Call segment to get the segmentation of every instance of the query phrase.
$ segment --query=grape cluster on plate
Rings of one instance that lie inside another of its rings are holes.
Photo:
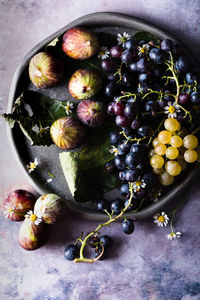
[[[105,94],[108,100],[107,113],[114,121],[116,129],[110,133],[110,150],[114,155],[114,159],[106,164],[107,171],[111,173],[118,172],[121,183],[119,189],[120,193],[128,199],[130,195],[130,183],[132,183],[133,200],[129,209],[138,210],[144,204],[148,204],[155,200],[160,190],[174,182],[174,176],[178,175],[186,168],[186,164],[195,162],[198,158],[198,138],[191,132],[195,131],[198,136],[198,119],[200,115],[200,88],[198,71],[184,52],[180,45],[168,39],[159,42],[139,40],[133,37],[122,44],[111,47],[109,53],[106,58],[102,60],[101,67],[107,74],[107,83],[105,87]],[[129,202],[116,199],[111,204],[111,210],[117,214]],[[98,210],[110,209],[109,204],[101,201],[97,206]]]

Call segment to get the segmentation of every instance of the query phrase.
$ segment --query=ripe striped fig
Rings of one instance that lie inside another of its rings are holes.
[[[3,213],[5,217],[13,221],[20,221],[24,220],[25,215],[28,211],[33,209],[36,200],[33,194],[25,190],[17,190],[10,193],[3,203]]]
[[[55,194],[46,194],[37,199],[36,204],[35,202],[34,212],[36,215],[40,215],[43,222],[50,224],[53,224],[61,219],[66,212],[66,205],[63,199],[59,196]]]
[[[99,47],[99,43],[97,37],[94,33],[87,29],[78,27],[74,27],[74,28],[69,29],[63,36],[62,50],[70,57],[74,59],[84,60],[89,58],[94,55],[98,51]]]
[[[64,68],[63,64],[60,59],[59,59],[55,57],[51,54],[46,52],[41,52],[32,57],[30,61],[29,66],[29,75],[30,79],[35,86],[39,88],[45,88],[54,86],[59,83],[62,79],[63,78]]]
[[[69,86],[68,86],[70,94],[75,98],[81,100],[90,98],[97,94],[100,90],[102,85],[102,80],[99,75],[95,72],[90,70],[84,69],[79,69],[73,73],[69,81]]]
[[[65,117],[61,118],[53,122],[50,129],[50,134],[53,141],[59,148],[67,150],[71,150],[76,148],[82,145],[84,142],[86,138],[86,132],[85,130],[79,121],[71,117]]]
[[[34,221],[31,220],[31,217],[27,217],[23,222],[19,230],[18,237],[18,241],[20,246],[24,248],[26,250],[35,250],[44,245],[47,240],[48,236],[46,228],[46,225],[42,223],[39,223],[37,226]]]
[[[85,124],[91,127],[93,127],[101,125],[103,123],[105,116],[105,108],[103,103],[95,101],[89,100],[84,100],[80,102],[79,103],[77,109],[77,114],[79,119]]]

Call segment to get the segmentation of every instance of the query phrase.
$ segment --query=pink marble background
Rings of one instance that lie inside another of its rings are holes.
[[[62,222],[52,227],[52,234],[48,243],[42,248],[33,252],[28,252],[19,247],[17,243],[17,233],[20,225],[4,219],[1,213],[0,230],[1,243],[0,248],[0,300],[22,300],[26,299],[37,300],[120,300],[124,299],[137,300],[200,300],[200,236],[199,232],[200,220],[200,191],[198,178],[184,198],[188,200],[177,216],[176,228],[183,233],[183,237],[179,240],[170,241],[165,238],[170,228],[158,229],[151,220],[136,222],[136,232],[131,236],[126,236],[121,233],[120,224],[115,224],[107,231],[114,239],[115,245],[107,260],[91,265],[81,264],[74,264],[65,260],[63,254],[65,246],[74,241],[81,231],[90,232],[97,224],[70,215]],[[28,51],[39,42],[74,19],[88,13],[99,11],[111,11],[125,13],[140,17],[174,33],[186,42],[194,55],[200,52],[200,21],[199,17],[200,11],[199,1],[173,0],[109,0],[87,1],[51,0],[0,0],[0,112],[6,111],[8,94],[12,76],[17,66]],[[0,199],[1,203],[10,191],[21,188],[32,190],[24,176],[18,168],[9,148],[5,130],[5,121],[0,117]]]

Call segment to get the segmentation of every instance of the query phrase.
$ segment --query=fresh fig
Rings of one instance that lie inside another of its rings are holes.
[[[100,90],[102,85],[102,80],[100,76],[95,72],[90,70],[84,69],[79,69],[73,73],[69,81],[69,86],[68,86],[70,94],[75,98],[81,100],[90,98],[97,94]]]
[[[79,103],[77,109],[77,114],[79,119],[85,124],[91,127],[93,127],[101,125],[103,123],[105,116],[105,108],[103,103],[95,101],[89,100],[84,100],[80,102]]]
[[[19,230],[18,237],[18,241],[20,246],[27,250],[35,250],[44,245],[47,240],[48,236],[45,224],[41,223],[40,222],[37,226],[34,221],[30,220],[32,215],[34,218],[35,214],[33,214],[29,217],[27,217],[23,222]]]
[[[83,144],[86,138],[86,132],[85,130],[79,121],[71,117],[65,117],[61,118],[53,122],[50,129],[50,134],[53,141],[59,148],[69,150],[75,149]]]
[[[28,211],[33,209],[36,200],[33,194],[25,190],[20,190],[20,189],[10,193],[3,203],[3,213],[5,217],[13,221],[20,221],[24,220],[25,215]]]
[[[37,199],[36,204],[35,202],[34,212],[36,215],[40,215],[42,219],[42,221],[48,224],[53,224],[61,219],[66,212],[66,205],[63,199],[59,196],[55,194],[46,194]]]
[[[30,79],[35,86],[39,88],[45,88],[54,86],[59,83],[62,79],[63,78],[64,68],[63,64],[60,59],[59,59],[51,54],[46,52],[41,52],[32,57],[29,64],[29,75]]]
[[[63,36],[62,50],[70,57],[74,59],[84,60],[89,58],[94,55],[98,51],[99,47],[99,44],[97,36],[94,33],[87,29],[78,27],[74,27],[74,28],[69,29]]]

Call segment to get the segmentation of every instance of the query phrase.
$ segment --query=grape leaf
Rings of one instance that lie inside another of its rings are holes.
[[[96,164],[96,166],[90,168],[83,163],[83,158],[80,153],[63,152],[59,154],[60,161],[63,171],[66,180],[70,191],[75,200],[81,202],[92,200],[94,201],[99,195],[104,193],[116,187],[118,180],[116,174],[108,174],[105,169],[105,163],[100,165]]]
[[[143,40],[147,42],[147,43],[151,41],[154,41],[152,42],[156,45],[160,45],[161,41],[160,40],[157,36],[154,35],[149,32],[145,31],[139,31],[135,33],[133,37],[135,39],[141,41],[139,40]]]
[[[30,140],[32,145],[40,145],[49,146],[53,143],[49,133],[49,128],[53,122],[59,118],[66,116],[65,107],[66,103],[58,100],[52,99],[39,93],[32,91],[25,91],[15,102],[11,114],[4,114],[2,115],[6,120],[12,129],[15,124],[19,125],[24,135]],[[33,129],[35,125],[39,128],[40,132],[35,132]]]

